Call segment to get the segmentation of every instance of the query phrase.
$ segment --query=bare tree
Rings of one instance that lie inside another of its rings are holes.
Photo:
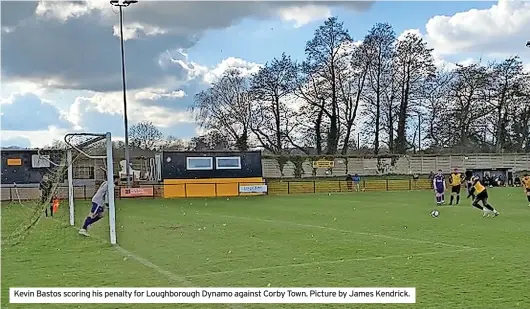
[[[434,150],[441,150],[444,146],[449,144],[452,137],[451,126],[447,125],[451,123],[447,111],[450,110],[452,102],[450,95],[450,90],[451,84],[456,75],[451,71],[442,69],[437,72],[436,76],[425,83],[423,89],[423,106],[425,109],[425,119],[426,139],[430,141],[429,147]]]
[[[213,84],[209,89],[202,91],[196,95],[194,105],[190,108],[200,126],[205,129],[215,131],[226,139],[232,141],[238,149],[244,151],[248,149],[248,144],[252,106],[249,91],[249,82],[247,78],[243,76],[239,70],[235,69],[226,72],[219,81]]]
[[[142,149],[152,149],[159,143],[163,140],[163,134],[152,122],[148,121],[142,121],[130,127],[129,134],[131,145],[138,147]]]
[[[486,132],[486,122],[484,117],[491,113],[492,109],[487,103],[491,79],[491,74],[488,68],[479,63],[465,66],[459,64],[454,72],[455,76],[450,87],[450,98],[452,105],[447,111],[449,118],[447,125],[451,126],[452,136],[450,142],[445,146],[457,146],[461,152],[478,145],[478,143],[487,143]]]
[[[385,23],[378,23],[372,28],[364,39],[363,43],[365,51],[365,57],[364,64],[368,69],[368,88],[363,97],[368,106],[365,110],[366,115],[371,124],[369,132],[374,136],[374,153],[378,154],[380,149],[383,106],[385,99],[390,100],[391,98],[386,98],[385,93],[389,91],[393,93],[392,84],[393,80],[392,71],[393,60],[395,53],[395,49],[394,45],[396,39],[395,34],[391,26]],[[392,121],[392,115],[387,121]],[[389,112],[393,112],[391,106]]]
[[[510,136],[510,150],[516,152],[530,152],[530,76],[530,72],[525,72],[524,74],[527,78],[523,78],[512,102],[513,107],[510,110],[510,114],[509,119],[511,119],[510,130],[508,133]]]
[[[296,117],[295,111],[288,105],[287,99],[292,96],[296,88],[297,66],[288,55],[282,54],[280,59],[273,59],[270,63],[266,63],[251,79],[251,91],[253,102],[253,109],[251,126],[251,130],[264,148],[275,154],[283,152],[285,145],[294,143],[291,134],[295,130],[296,122],[290,121],[293,117]]]
[[[421,88],[426,80],[434,75],[436,68],[435,69],[432,53],[432,49],[428,49],[425,41],[417,35],[412,33],[408,33],[403,40],[399,40],[396,47],[395,68],[395,72],[400,90],[400,100],[398,112],[398,117],[396,143],[396,153],[405,153],[407,149],[407,144],[406,131],[409,114],[411,110],[421,97]]]
[[[223,135],[216,131],[209,131],[206,135],[202,135],[197,137],[193,137],[190,142],[188,146],[188,150],[193,151],[211,151],[215,150],[219,151],[226,150],[230,148],[230,146],[228,142]]]
[[[322,79],[319,76],[305,61],[301,67],[300,76],[299,74],[295,95],[305,103],[300,109],[298,117],[298,123],[302,126],[301,130],[305,143],[305,147],[315,147],[317,154],[322,154],[325,146],[324,140],[326,127],[326,99],[329,93],[326,82]]]
[[[509,135],[508,133],[510,120],[509,116],[514,114],[514,110],[516,110],[519,99],[520,90],[525,86],[523,84],[529,76],[524,71],[522,61],[517,57],[510,57],[502,62],[493,65],[492,72],[491,90],[489,94],[489,98],[488,102],[494,109],[489,119],[494,130],[495,142],[495,149],[497,153],[503,151],[509,142]]]
[[[166,138],[166,139],[162,145],[163,149],[169,150],[173,150],[184,151],[187,147],[187,143],[183,140],[174,136],[170,135]]]
[[[338,90],[338,94],[337,98],[341,128],[340,133],[342,137],[342,154],[347,154],[350,146],[357,143],[351,141],[355,122],[356,121],[363,93],[365,89],[369,68],[369,63],[366,46],[363,44],[356,46],[346,43],[342,45],[344,49],[343,55],[338,62],[337,86]]]
[[[340,115],[338,99],[339,93],[339,87],[338,83],[340,74],[346,74],[347,71],[343,65],[348,54],[344,52],[344,45],[352,42],[351,38],[347,30],[343,25],[336,17],[330,17],[325,23],[316,30],[313,39],[307,42],[305,50],[307,56],[306,67],[311,74],[314,74],[317,81],[323,82],[329,90],[329,96],[323,101],[318,102],[313,107],[321,107],[322,111],[322,115],[327,117],[329,122],[329,127],[327,132],[326,151],[329,154],[335,154],[338,150],[340,135]]]

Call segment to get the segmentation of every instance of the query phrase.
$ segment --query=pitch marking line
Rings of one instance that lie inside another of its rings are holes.
[[[242,269],[223,271],[206,273],[202,274],[192,275],[186,276],[187,278],[204,277],[218,275],[237,273],[253,272],[258,271],[267,271],[277,269],[287,268],[304,267],[321,265],[330,264],[336,264],[341,263],[361,261],[384,260],[388,259],[409,258],[413,258],[419,256],[428,256],[433,255],[454,253],[461,252],[465,252],[479,250],[484,250],[477,248],[468,248],[464,249],[461,249],[446,251],[429,252],[404,255],[406,254],[397,255],[393,255],[378,257],[354,258],[336,260],[322,261],[311,262],[295,264],[291,264],[274,266],[262,267],[246,269]]]
[[[362,232],[355,231],[336,228],[316,225],[296,223],[295,222],[256,218],[225,215],[200,212],[198,214],[205,214],[211,216],[215,216],[235,219],[248,220],[260,222],[265,222],[279,224],[283,224],[302,227],[329,230],[346,233],[362,235],[376,238],[380,238],[389,239],[393,240],[426,244],[443,246],[448,247],[464,249],[479,249],[473,247],[467,246],[450,244],[441,242],[435,242],[415,239],[398,237],[394,236],[378,234],[374,233]]]
[[[184,277],[164,269],[148,260],[137,255],[123,248],[116,244],[115,249],[123,255],[131,258],[143,265],[154,270],[172,280],[189,287],[195,287],[195,285],[189,281]],[[236,309],[243,309],[244,307],[239,304],[227,304],[229,308]]]
[[[190,287],[196,286],[184,277],[176,274],[164,269],[148,260],[137,255],[128,250],[125,249],[118,245],[111,246],[124,256],[133,259],[139,263],[153,270],[166,277],[183,285]],[[56,218],[52,217],[50,218],[62,225],[66,225],[72,228],[77,231],[77,227],[65,223]],[[229,308],[236,309],[243,309],[244,307],[240,304],[227,304]],[[104,243],[110,243],[103,238],[96,236],[91,236],[88,238],[92,238]],[[30,209],[26,205],[22,205],[27,209]]]

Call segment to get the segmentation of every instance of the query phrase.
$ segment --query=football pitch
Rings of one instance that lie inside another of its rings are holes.
[[[435,208],[432,191],[394,192],[369,192],[338,194],[312,194],[281,196],[195,199],[142,199],[117,201],[117,234],[119,247],[112,247],[108,242],[108,217],[88,229],[93,237],[85,238],[67,224],[67,206],[63,204],[55,220],[43,218],[22,243],[14,246],[2,246],[2,308],[120,308],[303,308],[307,309],[334,308],[458,308],[497,309],[530,308],[530,210],[521,189],[503,189],[490,189],[491,202],[502,214],[496,218],[482,218],[482,213],[470,206],[470,200],[463,199],[459,205],[438,207],[441,216],[432,219],[430,212]],[[330,305],[248,304],[233,305],[139,304],[64,305],[56,304],[9,304],[8,287],[200,287],[416,287],[417,304]],[[2,205],[1,231],[3,240],[27,217],[32,205],[28,202],[26,208],[14,203]],[[89,201],[77,201],[76,222],[80,225],[90,208]]]

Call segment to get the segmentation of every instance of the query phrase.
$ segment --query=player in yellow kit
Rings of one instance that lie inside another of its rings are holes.
[[[451,190],[451,194],[450,201],[449,205],[452,205],[456,195],[456,203],[455,205],[459,204],[460,198],[460,194],[462,182],[462,174],[457,171],[459,170],[455,169],[454,170],[452,174],[451,172],[450,178]]]
[[[522,180],[522,186],[527,198],[529,205],[528,205],[530,208],[530,176],[527,174],[525,174]]]
[[[488,203],[488,193],[486,188],[481,182],[478,177],[474,176],[472,179],[472,183],[473,185],[470,191],[470,197],[473,193],[475,196],[472,206],[477,208],[483,210],[483,216],[485,217],[491,214],[495,217],[499,215],[499,212]],[[482,206],[478,204],[481,202]]]

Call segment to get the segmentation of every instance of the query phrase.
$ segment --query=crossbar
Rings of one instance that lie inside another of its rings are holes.
[[[107,137],[103,136],[99,136],[101,137],[96,137],[93,139],[87,141],[78,145],[77,146],[77,147],[82,148],[95,143],[105,139]]]
[[[94,159],[104,159],[107,157],[105,156],[96,156],[90,155],[79,148],[84,147],[85,147],[94,143],[102,140],[106,138],[106,134],[90,133],[69,133],[71,134],[66,134],[64,140],[67,145],[76,150],[80,153],[89,158]],[[74,145],[69,142],[69,138],[73,136],[95,136],[95,138],[89,140],[84,142],[79,145]]]

